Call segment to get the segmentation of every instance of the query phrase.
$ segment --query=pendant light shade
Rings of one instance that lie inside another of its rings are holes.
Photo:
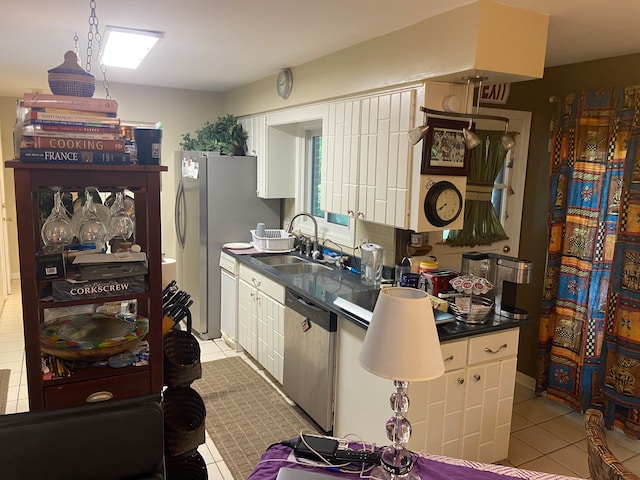
[[[419,141],[425,137],[429,129],[429,125],[421,125],[409,131],[407,135],[410,141],[415,146]]]
[[[480,145],[481,141],[480,139],[474,132],[467,128],[463,128],[462,132],[465,142],[466,147],[470,150]]]
[[[501,142],[503,146],[507,151],[512,149],[515,146],[516,142],[514,138],[508,131],[508,122],[505,126],[505,131],[501,138]]]
[[[509,134],[505,134],[501,137],[501,141],[503,146],[506,150],[510,150],[514,147],[516,143],[514,137]]]
[[[423,125],[416,127],[408,132],[408,138],[414,145],[426,137],[429,129],[427,122],[428,116],[447,118],[463,118],[468,119],[469,123],[468,128],[462,128],[462,132],[466,148],[470,150],[477,147],[482,143],[477,134],[472,131],[473,124],[473,120],[486,120],[504,122],[505,126],[505,131],[501,138],[501,143],[506,150],[510,150],[515,146],[516,142],[513,135],[508,132],[508,126],[509,118],[500,116],[484,114],[479,113],[480,95],[478,92],[478,98],[476,102],[476,113],[470,112],[441,111],[423,107],[420,108],[424,115],[424,120]],[[473,103],[474,90],[477,85],[479,91],[482,91],[482,83],[487,77],[478,76],[462,77],[467,82],[464,106],[467,106],[469,102],[469,95],[472,94],[471,103]]]

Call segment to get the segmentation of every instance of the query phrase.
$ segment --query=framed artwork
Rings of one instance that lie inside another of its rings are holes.
[[[466,147],[462,130],[464,128],[468,128],[468,122],[429,117],[427,121],[429,129],[423,142],[423,151],[421,169],[421,174],[468,176],[470,169],[470,153]]]

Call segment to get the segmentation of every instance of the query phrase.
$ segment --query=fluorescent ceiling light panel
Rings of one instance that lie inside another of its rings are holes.
[[[164,36],[162,32],[142,30],[118,27],[107,26],[105,29],[106,44],[102,58],[102,63],[107,66],[136,69],[158,40]]]

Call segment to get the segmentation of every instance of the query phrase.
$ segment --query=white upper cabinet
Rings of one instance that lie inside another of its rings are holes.
[[[406,134],[412,128],[416,97],[416,90],[412,89],[363,99],[362,116],[362,126],[360,143],[359,174],[358,215],[361,219],[405,229],[408,224],[409,192],[412,150]]]
[[[327,126],[323,130],[323,159],[322,180],[324,209],[368,221],[406,229],[409,222],[409,199],[413,149],[407,138],[407,132],[415,125],[417,100],[424,97],[424,86],[419,86],[396,91],[330,103]]]
[[[350,100],[330,103],[328,107],[328,116],[327,125],[323,127],[323,158],[321,176],[322,194],[321,199],[323,210],[354,217],[357,211],[359,141],[361,100]]]
[[[239,123],[243,126],[248,135],[247,142],[247,155],[253,156],[257,156],[257,196],[261,198],[280,198],[271,196],[275,188],[268,183],[267,148],[267,140],[266,115],[254,115],[256,116],[246,117],[239,119]]]

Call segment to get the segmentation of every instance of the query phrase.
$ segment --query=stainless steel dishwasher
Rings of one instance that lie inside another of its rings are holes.
[[[325,431],[331,431],[333,422],[333,400],[335,344],[337,324],[337,316],[287,288],[285,297],[283,391],[299,406]]]

